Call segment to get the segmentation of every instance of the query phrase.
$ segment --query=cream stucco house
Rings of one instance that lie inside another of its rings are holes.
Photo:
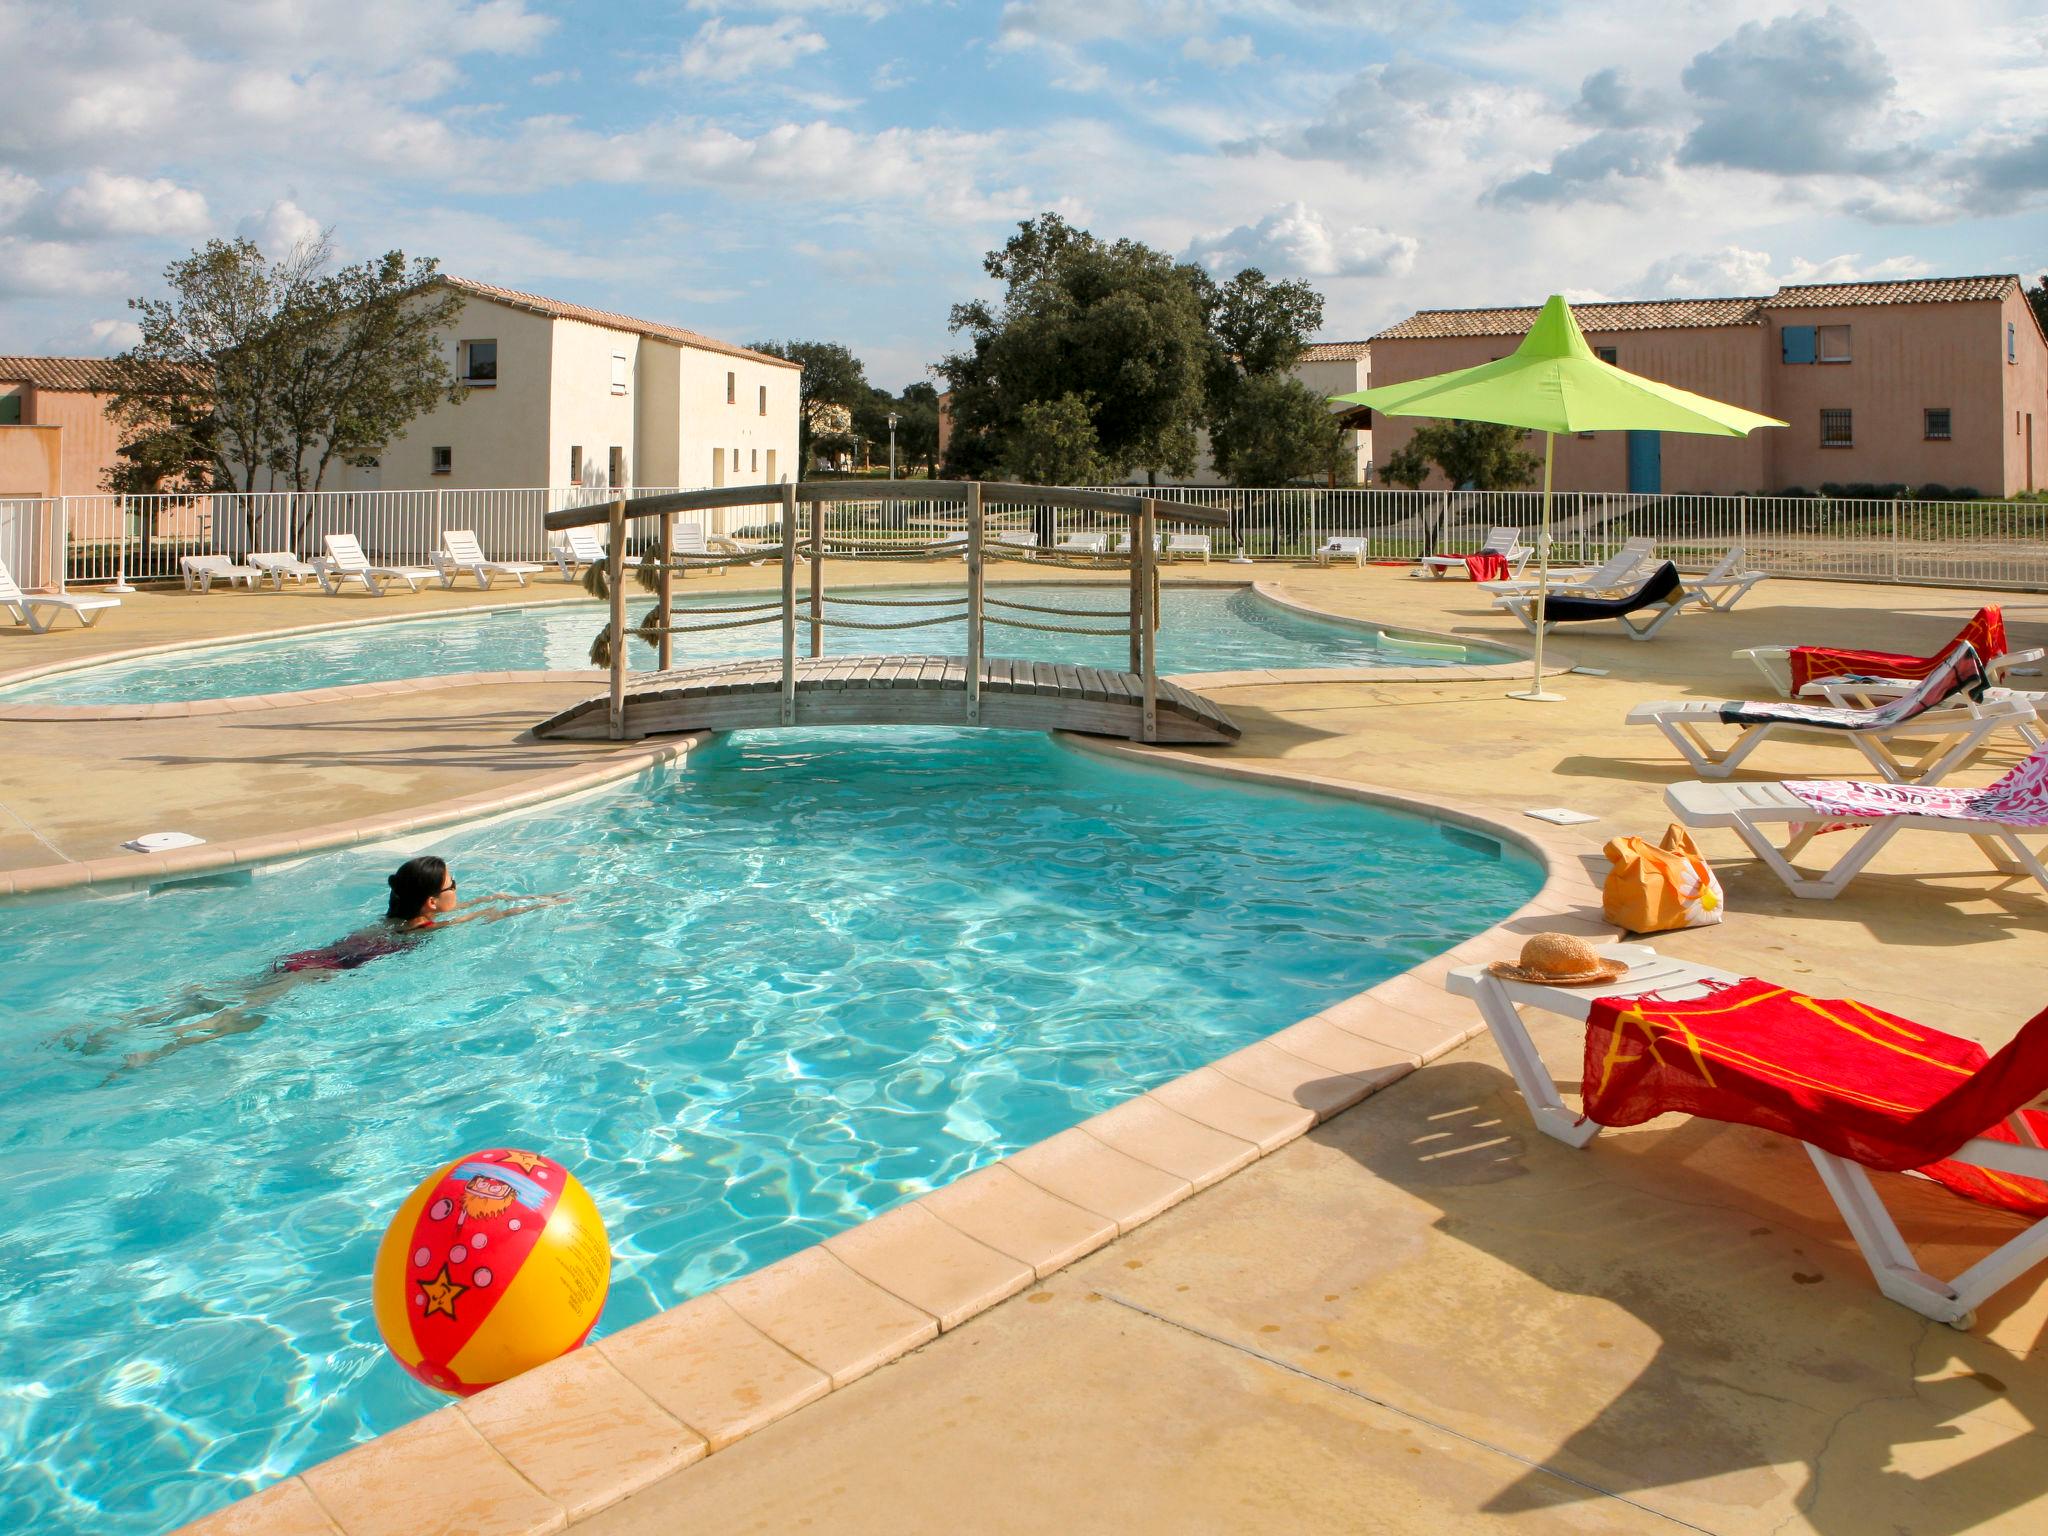
[[[345,469],[338,488],[363,490],[482,489],[572,485],[703,487],[797,478],[798,365],[686,329],[461,278],[440,280],[466,300],[443,341],[453,370],[470,388],[465,400],[421,415],[385,447],[374,467]]]

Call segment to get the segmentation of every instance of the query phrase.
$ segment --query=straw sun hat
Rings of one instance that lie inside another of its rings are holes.
[[[1617,979],[1629,970],[1626,963],[1600,957],[1586,940],[1569,934],[1541,933],[1528,938],[1521,951],[1520,963],[1495,962],[1488,967],[1493,974],[1507,980],[1561,986],[1587,985]]]

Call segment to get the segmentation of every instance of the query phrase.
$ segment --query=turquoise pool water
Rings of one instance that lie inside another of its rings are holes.
[[[151,703],[278,692],[455,672],[587,667],[590,641],[605,622],[603,606],[594,602],[568,607],[513,609],[203,649],[86,669],[5,690],[9,700],[75,705]],[[1363,628],[1305,617],[1244,589],[1209,591],[1168,588],[1162,593],[1161,670],[1169,673],[1270,667],[1423,666],[1510,660],[1508,654],[1474,646],[1450,656]],[[1127,640],[991,627],[986,644],[991,654],[1122,668],[1129,661]],[[827,647],[835,654],[963,653],[964,622],[904,630],[827,630]],[[779,627],[772,625],[677,637],[677,664],[779,654]],[[1104,610],[1101,623],[1014,613],[1026,621],[1099,628],[1123,621],[1107,617],[1122,593],[1068,585],[1055,596],[1043,588],[1001,589],[1012,600]],[[828,593],[827,618],[886,623],[932,616],[932,608],[833,604]],[[677,610],[763,600],[701,591],[712,583],[692,583],[698,589],[677,600]],[[862,592],[861,596],[932,597],[933,589]],[[635,642],[634,665],[653,666],[652,651]],[[635,588],[634,617],[646,604]]]
[[[250,1003],[246,989],[276,955],[336,938],[382,910],[384,874],[421,845],[324,855],[285,869],[121,899],[0,908],[0,1164],[0,1531],[156,1533],[434,1408],[440,1400],[382,1356],[367,1284],[382,1223],[424,1171],[467,1147],[512,1143],[546,1148],[579,1173],[607,1219],[617,1259],[602,1335],[914,1196],[1394,974],[1505,915],[1538,886],[1533,860],[1417,818],[1115,765],[1033,734],[871,730],[738,734],[603,796],[435,839],[465,894],[567,892],[573,901],[506,921],[448,928],[411,950]]]

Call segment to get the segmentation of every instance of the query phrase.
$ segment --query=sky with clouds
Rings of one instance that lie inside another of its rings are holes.
[[[0,0],[0,353],[117,351],[132,335],[124,300],[154,290],[164,263],[211,235],[247,235],[273,251],[325,226],[348,259],[400,246],[458,273],[744,339],[793,335],[846,341],[885,385],[909,383],[948,348],[948,306],[989,291],[979,260],[1019,220],[1052,208],[1101,235],[1131,235],[1225,275],[1247,264],[1313,281],[1327,296],[1326,338],[1362,337],[1420,307],[1768,291],[1778,281],[2022,271],[2048,266],[2048,38],[2037,0],[1857,0],[1832,6],[1695,0],[989,0],[347,0]]]

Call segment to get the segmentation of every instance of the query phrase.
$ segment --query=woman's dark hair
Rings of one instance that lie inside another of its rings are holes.
[[[439,856],[425,855],[409,860],[387,878],[390,893],[386,920],[409,921],[418,917],[428,902],[441,892],[447,882],[447,864]]]

